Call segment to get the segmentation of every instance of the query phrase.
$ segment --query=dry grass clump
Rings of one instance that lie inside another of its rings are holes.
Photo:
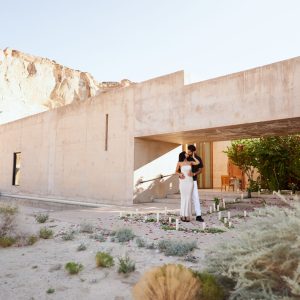
[[[135,300],[196,300],[203,299],[199,297],[201,289],[201,283],[195,275],[188,269],[181,265],[176,265],[171,264],[160,267],[156,267],[145,273],[138,283],[133,287],[133,296]]]
[[[65,268],[71,276],[72,275],[77,274],[83,269],[83,265],[79,263],[72,262],[68,262],[65,266]]]
[[[229,299],[284,299],[298,299],[300,296],[300,205],[299,203],[290,208],[268,207],[262,210],[247,223],[247,227],[241,229],[239,238],[235,242],[218,247],[216,253],[209,255],[209,270],[216,274],[221,273],[225,284],[229,280],[234,284],[234,288]]]
[[[135,235],[132,231],[131,229],[127,228],[122,228],[115,231],[115,232],[114,236],[116,240],[117,241],[121,243],[127,242],[133,239],[134,239]]]
[[[18,208],[13,206],[7,205],[1,205],[0,208],[0,247],[9,247],[16,243],[17,240],[15,235],[16,219],[16,215],[18,211]]]
[[[39,237],[43,239],[49,239],[53,237],[53,230],[49,229],[45,227],[41,228],[39,233]]]

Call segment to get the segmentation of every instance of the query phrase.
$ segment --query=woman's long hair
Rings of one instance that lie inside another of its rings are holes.
[[[184,151],[180,153],[179,156],[179,162],[181,162],[185,161],[186,157],[186,152]]]

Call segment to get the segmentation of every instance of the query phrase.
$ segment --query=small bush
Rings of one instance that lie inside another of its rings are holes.
[[[71,232],[66,232],[62,234],[62,239],[65,241],[74,240],[75,236],[75,232],[73,231],[69,231]]]
[[[4,206],[0,206],[0,237],[8,236],[10,235],[14,232],[16,224],[16,213],[18,212],[18,208],[12,206],[6,205]]]
[[[210,274],[207,273],[193,272],[194,276],[200,280],[201,284],[201,288],[200,295],[199,299],[212,300],[220,300],[224,299],[224,292],[222,288],[217,282],[214,276]]]
[[[0,247],[3,247],[4,248],[12,246],[15,242],[16,244],[16,239],[12,237],[7,236],[3,236],[1,237],[0,238]]]
[[[83,265],[79,263],[72,262],[68,262],[65,266],[65,269],[70,273],[68,274],[74,275],[72,274],[77,274],[83,269]]]
[[[121,243],[130,241],[130,240],[134,239],[135,236],[131,229],[123,228],[118,230],[117,230],[115,234],[115,238]]]
[[[53,294],[55,291],[55,289],[51,288],[50,288],[45,292],[48,294]]]
[[[45,227],[43,227],[42,229],[41,227],[39,234],[40,238],[45,239],[49,239],[53,237],[53,232],[52,230]]]
[[[186,255],[194,249],[197,248],[196,242],[195,241],[191,242],[175,241],[167,240],[162,240],[158,242],[158,247],[160,251],[165,253],[166,256],[184,256]]]
[[[133,288],[133,298],[136,300],[144,299],[142,300],[167,300],[165,299],[195,300],[202,299],[207,300],[203,298],[198,298],[201,290],[201,284],[199,280],[193,274],[190,270],[181,265],[176,265],[170,264],[160,267],[156,267],[145,273],[139,281]]]
[[[96,263],[97,267],[101,267],[108,268],[113,266],[114,265],[114,261],[113,257],[109,254],[105,252],[98,252],[96,255]]]
[[[119,258],[119,265],[118,272],[120,273],[127,274],[134,271],[135,269],[135,262],[133,261],[126,255],[124,258]]]
[[[77,247],[77,251],[85,251],[87,248],[87,246],[83,243],[82,243]]]
[[[137,238],[136,241],[136,243],[139,248],[146,247],[146,243],[144,239],[140,238]]]
[[[30,235],[27,239],[27,243],[28,245],[32,245],[36,243],[38,241],[38,237],[34,235]]]
[[[84,223],[80,225],[80,232],[85,233],[93,233],[94,231],[94,226],[92,224]]]
[[[151,250],[156,249],[156,246],[154,242],[146,244],[146,249],[150,249]]]
[[[90,235],[90,238],[94,239],[100,242],[104,242],[106,241],[106,237],[104,235],[100,234],[92,234],[94,235]]]
[[[18,211],[18,207],[7,205],[1,205],[0,208],[0,214],[9,215],[15,215]]]
[[[44,223],[48,220],[49,216],[48,214],[43,214],[41,213],[37,215],[36,214],[35,218],[38,223]]]

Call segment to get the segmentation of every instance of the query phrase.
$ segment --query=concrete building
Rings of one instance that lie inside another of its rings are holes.
[[[196,143],[205,161],[205,170],[200,183],[204,187],[220,187],[220,175],[227,171],[227,158],[222,152],[226,144],[219,142],[242,138],[300,133],[300,56],[285,61],[201,82],[185,85],[183,71],[178,72],[121,88],[104,92],[83,102],[78,102],[11,122],[0,126],[0,194],[75,200],[90,202],[130,205],[135,202],[143,202],[178,191],[178,178],[172,175],[159,180],[147,181],[162,175],[170,175],[174,172],[178,157],[183,145],[187,143]]]

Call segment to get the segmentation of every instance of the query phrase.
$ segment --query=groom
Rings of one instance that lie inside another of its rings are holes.
[[[196,216],[196,220],[200,222],[204,222],[204,221],[201,215],[201,209],[199,196],[198,189],[197,180],[197,176],[202,172],[203,164],[203,163],[200,157],[195,154],[195,156],[199,161],[201,163],[195,166],[192,166],[192,173],[194,186],[193,189],[192,202],[193,200]],[[188,160],[190,161],[194,161],[193,157],[192,157],[194,152],[196,151],[196,147],[193,145],[189,145],[188,148],[187,152],[189,156]]]

